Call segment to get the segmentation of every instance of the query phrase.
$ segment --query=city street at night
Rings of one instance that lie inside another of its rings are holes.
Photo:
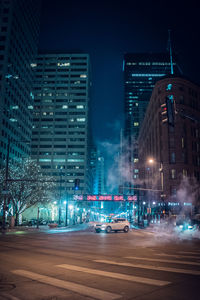
[[[39,229],[34,228],[8,231],[0,236],[1,266],[0,276],[1,280],[0,287],[0,300],[31,300],[98,299],[106,300],[117,299],[138,299],[142,300],[149,299],[196,299],[199,286],[200,268],[200,231],[194,232],[177,233],[169,229],[163,229],[159,227],[149,227],[145,229],[132,228],[128,233],[121,232],[105,233],[95,233],[92,224],[83,224],[68,228],[48,229],[44,227]]]

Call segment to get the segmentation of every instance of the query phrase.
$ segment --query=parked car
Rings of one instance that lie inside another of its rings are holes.
[[[121,231],[128,232],[130,228],[130,223],[124,218],[114,218],[112,219],[111,219],[107,222],[96,223],[95,226],[95,231],[98,233],[102,231],[104,231],[108,233],[112,232],[110,231],[116,231],[114,232]]]

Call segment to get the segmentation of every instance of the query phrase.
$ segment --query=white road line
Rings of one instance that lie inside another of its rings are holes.
[[[141,260],[147,261],[160,262],[169,263],[180,264],[191,265],[195,265],[200,266],[200,263],[198,262],[185,261],[175,260],[160,259],[148,258],[141,257],[127,256],[129,257],[124,257],[128,259]]]
[[[65,281],[51,277],[48,276],[35,273],[24,270],[13,270],[12,273],[41,282],[47,284],[72,291],[92,298],[92,299],[107,300],[111,300],[120,299],[121,297],[120,295],[108,292],[93,288],[87,286],[74,283],[69,281]]]
[[[199,255],[200,257],[200,252],[188,252],[184,251],[180,251],[177,253],[186,254],[193,254],[191,255],[195,254],[193,255]]]
[[[99,270],[91,269],[83,267],[74,266],[74,265],[63,264],[61,265],[57,265],[57,267],[65,268],[66,269],[76,271],[83,272],[96,275],[104,276],[117,279],[130,281],[135,282],[158,286],[164,286],[169,284],[172,282],[158,280],[150,279],[151,278],[140,277],[122,274],[120,273],[116,273]]]
[[[92,261],[101,263],[117,265],[123,266],[127,266],[130,267],[146,269],[160,271],[164,271],[177,273],[186,274],[196,275],[200,275],[200,271],[192,270],[183,269],[171,268],[166,267],[152,266],[140,264],[125,263],[121,263],[112,261],[102,260],[94,260]]]
[[[200,256],[195,256],[181,255],[175,255],[163,253],[162,254],[160,253],[154,253],[154,255],[159,256],[171,257],[178,258],[189,258],[200,259]]]

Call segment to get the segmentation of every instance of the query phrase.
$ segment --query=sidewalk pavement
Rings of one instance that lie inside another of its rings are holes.
[[[1,234],[14,234],[19,233],[17,234],[29,233],[46,232],[50,233],[61,232],[73,231],[90,229],[91,225],[87,223],[82,223],[84,224],[79,224],[64,226],[59,226],[52,228],[51,228],[47,225],[39,225],[39,228],[36,227],[38,226],[16,226],[12,228],[7,228],[6,230],[2,231],[0,231]]]

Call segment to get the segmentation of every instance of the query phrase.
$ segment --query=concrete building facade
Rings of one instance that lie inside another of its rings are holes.
[[[155,85],[140,132],[138,141],[139,145],[140,185],[146,188],[160,191],[151,194],[152,201],[156,199],[168,203],[175,203],[174,205],[179,202],[186,203],[191,203],[198,206],[199,197],[200,169],[200,87],[183,77],[169,76],[158,81]]]
[[[88,160],[89,162],[89,121],[90,75],[90,62],[88,54],[75,54],[71,53],[59,54],[54,53],[52,54],[39,54],[35,63],[35,76],[34,93],[35,97],[34,104],[34,110],[32,144],[32,158],[36,159],[40,165],[44,175],[49,175],[59,182],[57,186],[57,190],[62,191],[62,195],[78,193],[83,194],[90,191]],[[75,184],[77,186],[75,191]]]

